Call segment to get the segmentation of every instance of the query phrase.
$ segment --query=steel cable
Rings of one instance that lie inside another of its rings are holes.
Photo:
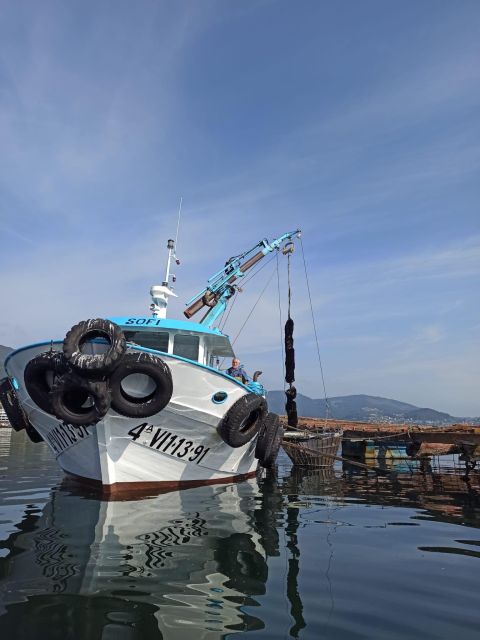
[[[330,404],[328,400],[326,389],[324,374],[320,353],[319,344],[315,320],[312,300],[307,268],[303,244],[301,237],[300,242],[301,248],[306,281],[311,313],[314,332],[316,342],[316,346],[322,382],[326,407],[326,420],[330,416],[332,416]]]

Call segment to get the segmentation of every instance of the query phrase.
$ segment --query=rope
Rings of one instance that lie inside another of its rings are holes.
[[[290,267],[290,258],[291,254],[289,252],[287,255],[287,271],[288,293],[288,319],[292,318],[291,317],[290,313],[291,309],[291,288]]]
[[[252,314],[268,286],[273,278],[275,274],[275,269],[274,269],[268,280],[252,308],[248,315],[237,334],[231,344],[233,346],[240,335]]]
[[[384,440],[393,438],[397,438],[402,439],[402,436],[407,436],[407,432],[395,432],[395,433],[383,436],[376,436],[373,432],[371,438],[363,438],[365,439],[378,441],[376,440]],[[359,438],[358,437],[354,437],[348,438],[346,437],[343,439],[348,440],[358,440]]]
[[[235,295],[230,306],[229,305],[228,311],[225,316],[225,311],[222,317],[222,321],[219,325],[219,329],[223,332],[233,307],[235,303],[240,292],[238,286],[236,289]],[[264,268],[275,258],[275,254],[266,262],[245,280],[242,284],[241,289],[242,289]]]
[[[302,238],[300,236],[300,242],[301,248],[308,293],[313,326],[316,343],[316,346],[319,364],[320,369],[326,407],[326,415],[325,419],[332,415],[330,404],[328,400],[323,369],[320,353],[319,344],[315,320],[312,300],[310,287],[304,250]]]
[[[240,335],[247,322],[250,317],[271,280],[275,272],[275,268],[255,304],[246,319],[239,331],[234,339],[231,344],[233,346]],[[246,281],[242,283],[242,288],[256,276],[264,268],[276,257],[278,263],[278,254],[276,253],[268,260],[258,269],[252,274],[248,277]],[[239,292],[237,287],[235,296],[229,309],[224,321],[223,320],[221,331],[223,332],[227,322],[232,309],[238,297]],[[225,362],[225,358],[223,358],[219,366],[221,368]]]
[[[279,320],[280,337],[281,351],[281,366],[283,382],[284,392],[286,387],[285,378],[285,357],[283,335],[283,327],[282,316],[281,301],[280,282],[279,263],[278,252],[276,253],[277,283],[278,300]]]
[[[241,288],[245,287],[248,282],[249,282],[276,257],[277,253],[276,251],[275,254],[270,257],[266,262],[253,273],[244,281],[240,281],[241,283]]]
[[[221,326],[220,324],[219,328],[222,333],[224,328],[232,310],[238,297],[238,289],[236,289],[234,297],[226,315],[222,319]]]

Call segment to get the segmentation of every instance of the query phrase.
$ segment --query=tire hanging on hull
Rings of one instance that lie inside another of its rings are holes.
[[[52,410],[58,419],[75,426],[79,426],[95,424],[101,420],[109,410],[111,400],[107,382],[85,380],[71,371],[63,375],[54,386],[50,394]],[[85,401],[79,405],[79,393],[84,395]]]
[[[51,391],[57,382],[69,369],[68,363],[62,352],[52,350],[38,355],[28,362],[24,371],[24,379],[26,389],[34,403],[42,410],[50,415],[54,415],[51,399]],[[77,403],[79,407],[87,400],[87,394],[82,392],[78,394]]]
[[[25,430],[28,436],[32,442],[37,443],[44,441],[42,437],[30,422],[19,402],[15,389],[9,378],[5,378],[0,381],[0,400],[9,421],[13,429],[17,431]]]
[[[20,431],[26,428],[28,423],[28,419],[23,410],[17,397],[16,392],[9,378],[3,378],[0,382],[0,400],[12,428],[16,431]]]
[[[63,349],[65,357],[72,368],[80,375],[88,378],[105,376],[111,373],[119,363],[126,351],[126,341],[124,333],[118,325],[109,320],[99,318],[82,321],[72,327],[64,338]],[[86,344],[100,338],[109,345],[104,353],[86,354],[82,350]]]
[[[235,402],[223,418],[218,427],[218,432],[225,443],[234,448],[240,447],[248,443],[259,431],[264,421],[267,411],[267,404],[264,398],[253,393],[248,393]]]
[[[283,428],[280,422],[278,414],[268,413],[262,425],[257,441],[255,451],[255,456],[259,461],[260,465],[266,468],[272,468],[276,460],[281,444],[283,436]]]
[[[141,352],[139,353],[127,353],[114,371],[110,378],[110,384],[112,407],[116,412],[127,417],[138,418],[150,417],[163,410],[170,401],[173,391],[173,383],[170,368],[160,357],[149,353]],[[143,395],[129,393],[123,384],[129,376],[142,375],[147,377],[154,386],[153,390]]]

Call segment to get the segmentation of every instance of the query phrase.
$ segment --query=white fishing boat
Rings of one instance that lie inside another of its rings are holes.
[[[219,370],[219,359],[234,357],[234,352],[229,337],[216,326],[243,275],[269,253],[278,251],[300,233],[297,229],[270,242],[263,240],[249,250],[228,260],[225,266],[208,280],[207,286],[187,304],[184,321],[167,318],[168,299],[173,295],[171,267],[175,259],[175,241],[169,239],[166,273],[162,284],[151,288],[151,315],[115,317],[82,321],[73,327],[65,337],[22,347],[9,354],[5,362],[7,377],[0,381],[0,398],[12,425],[17,430],[25,428],[32,439],[47,442],[63,471],[70,475],[102,485],[107,493],[127,489],[174,488],[235,481],[255,475],[258,463],[266,467],[273,465],[277,455],[283,432],[277,415],[268,412],[264,389],[258,381],[239,379]],[[199,323],[192,322],[190,318],[205,307],[207,311]]]

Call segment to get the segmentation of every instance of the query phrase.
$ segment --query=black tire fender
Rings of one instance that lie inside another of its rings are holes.
[[[22,408],[12,383],[9,378],[3,378],[0,382],[0,400],[11,426],[16,431],[20,431],[26,428],[29,421]]]
[[[68,365],[62,352],[52,350],[38,355],[31,359],[27,364],[24,371],[24,380],[26,389],[34,403],[46,413],[53,415],[50,393],[55,383],[68,369]],[[85,397],[82,402],[87,398]]]
[[[280,448],[283,436],[284,429],[280,422],[278,414],[268,413],[262,425],[257,441],[255,451],[255,456],[264,468],[271,468],[274,464]]]
[[[235,402],[220,422],[217,429],[219,434],[225,443],[232,447],[237,448],[242,446],[249,442],[258,432],[264,420],[267,410],[267,403],[263,397],[253,393],[248,393]]]
[[[31,423],[30,423],[27,418],[27,424],[25,428],[27,434],[30,440],[34,443],[39,443],[43,441],[43,437],[40,434]]]
[[[109,320],[97,318],[79,322],[70,329],[66,335],[63,345],[63,352],[69,364],[81,376],[93,378],[101,378],[111,373],[120,362],[126,351],[126,342],[124,334],[120,327]],[[82,348],[85,343],[100,337],[108,342],[108,348],[104,353],[92,354],[86,354],[82,352]]]
[[[137,418],[149,417],[163,410],[170,401],[173,391],[173,384],[171,372],[168,366],[159,356],[145,352],[131,352],[126,354],[110,377],[110,384],[112,403],[112,408],[118,413],[126,417]],[[123,388],[122,383],[129,375],[142,374],[153,380],[155,387],[147,396],[132,396]]]
[[[60,420],[75,426],[83,426],[95,424],[101,420],[109,410],[111,400],[107,382],[98,381],[90,381],[72,372],[67,372],[55,384],[50,395],[52,408],[55,416]],[[80,405],[79,397],[85,397],[86,401]]]
[[[9,378],[5,378],[0,381],[0,401],[3,406],[8,419],[13,429],[19,431],[25,429],[28,436],[32,442],[37,443],[44,441],[42,437],[30,422],[21,405],[13,385]]]

